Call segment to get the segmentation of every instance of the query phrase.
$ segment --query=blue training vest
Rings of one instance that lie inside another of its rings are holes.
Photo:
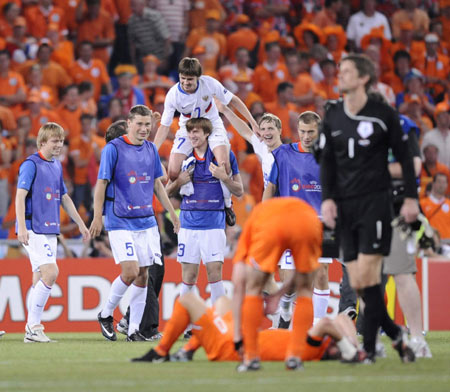
[[[210,163],[214,161],[214,156],[210,148],[208,147],[203,161],[196,161],[193,177],[194,193],[189,196],[184,196],[181,205],[181,210],[200,210],[205,211],[224,210],[224,201],[222,188],[219,180],[212,176],[211,172],[209,170]]]
[[[303,200],[313,207],[320,216],[322,196],[320,180],[320,169],[318,164],[311,153],[300,152],[295,150],[292,144],[286,144],[279,147],[272,152],[279,172],[277,184],[280,196],[289,196],[296,197]]]
[[[140,218],[149,217],[154,215],[152,204],[154,187],[155,155],[155,151],[150,142],[144,141],[144,145],[130,145],[121,137],[110,142],[117,148],[117,159],[114,168],[114,173],[111,182],[114,191],[113,206],[113,211],[116,216],[120,218]]]
[[[26,197],[31,199],[31,211],[27,211],[25,217],[27,220],[31,219],[31,228],[34,233],[39,234],[60,234],[60,210],[61,198],[62,168],[60,161],[56,160],[49,161],[42,159],[38,154],[34,154],[25,159],[33,162],[36,168],[35,175],[30,191]]]

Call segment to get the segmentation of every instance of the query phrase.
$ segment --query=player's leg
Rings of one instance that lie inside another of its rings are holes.
[[[193,230],[181,228],[178,234],[178,246],[177,261],[181,264],[182,272],[182,281],[180,291],[181,296],[191,291],[195,286],[197,280],[201,258],[200,247],[201,240],[199,236],[198,230]]]
[[[147,293],[148,271],[148,266],[140,266],[138,275],[130,286],[130,314],[127,341],[146,341],[145,337],[139,332],[139,326],[142,320],[142,317],[145,309]]]
[[[224,256],[226,244],[226,238],[225,231],[221,229],[212,229],[210,230],[203,230],[199,233],[202,239],[200,246],[201,257],[206,267],[208,280],[211,293],[211,305],[214,305],[217,299],[225,294],[222,278],[222,269],[224,260]]]
[[[296,296],[295,287],[292,287],[292,289],[287,291],[283,295],[280,300],[280,313],[279,322],[277,326],[279,328],[288,329],[291,321],[293,309],[293,304]],[[280,260],[279,265],[279,271],[280,279],[283,283],[289,281],[293,279],[296,272],[295,269],[295,264],[293,259],[291,250],[286,250],[283,254]]]
[[[168,175],[170,180],[175,181],[178,177],[181,171],[182,163],[187,157],[186,155],[177,153],[171,153],[170,156],[168,166]]]
[[[24,342],[48,342],[52,341],[44,334],[44,328],[41,323],[42,314],[51,292],[52,287],[56,280],[59,271],[56,262],[56,251],[57,243],[56,236],[52,235],[38,235],[29,230],[29,244],[25,248],[28,252],[33,271],[33,279],[34,287],[30,294],[28,313]]]
[[[168,175],[170,180],[175,181],[179,175],[182,167],[182,162],[191,154],[192,150],[192,146],[188,138],[186,129],[181,129],[177,131],[174,141],[169,160],[168,169]]]
[[[319,258],[320,267],[317,272],[314,282],[313,298],[314,314],[314,322],[316,322],[322,318],[326,316],[329,300],[330,294],[328,274],[328,270],[329,262],[332,262],[332,259],[328,258]]]

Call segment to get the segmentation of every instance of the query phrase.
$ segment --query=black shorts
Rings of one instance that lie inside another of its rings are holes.
[[[323,231],[322,252],[321,257],[326,258],[339,258],[339,243],[337,234],[337,230],[333,230],[329,229],[323,224]]]
[[[391,223],[393,216],[393,212],[390,191],[385,191],[345,200],[338,202],[338,226],[340,243],[343,253],[343,261],[353,261],[357,259],[359,253],[368,254],[380,254],[385,256],[389,255],[390,249],[392,232]]]

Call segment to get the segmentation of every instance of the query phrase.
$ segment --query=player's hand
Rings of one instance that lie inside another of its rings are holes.
[[[180,186],[184,185],[189,182],[192,181],[192,171],[188,170],[181,172],[178,177],[179,184]]]
[[[218,166],[211,162],[209,168],[210,171],[213,176],[214,177],[220,180],[224,181],[228,179],[229,177],[226,171],[225,164],[223,161],[220,165],[221,166]]]
[[[219,112],[223,114],[227,107],[215,96],[214,97],[214,101],[217,108]]]
[[[337,211],[337,207],[333,199],[327,199],[322,202],[321,209],[321,211],[323,222],[325,225],[331,229],[334,229],[336,226]]]
[[[94,217],[94,218],[89,229],[90,236],[93,238],[97,237],[101,232],[103,226],[101,217],[98,218]]]
[[[417,200],[412,198],[405,198],[399,214],[405,218],[405,222],[410,223],[415,222],[420,212],[419,209]]]
[[[180,229],[180,222],[179,217],[175,214],[170,214],[172,223],[173,223],[173,227],[174,233],[178,234],[178,233]]]
[[[26,228],[20,228],[19,226],[17,237],[19,241],[20,242],[25,245],[29,245],[29,234]]]
[[[155,111],[152,114],[152,120],[156,123],[160,122],[161,118],[161,114],[159,112]]]
[[[82,234],[83,242],[88,242],[90,240],[91,236],[90,232],[87,227],[83,224],[80,226],[79,227],[80,233]]]

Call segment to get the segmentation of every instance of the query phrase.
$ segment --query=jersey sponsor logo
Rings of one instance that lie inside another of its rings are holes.
[[[366,139],[372,135],[374,131],[372,123],[367,121],[361,121],[358,126],[357,129],[358,134],[364,139]]]
[[[55,222],[50,222],[46,221],[45,223],[44,221],[44,225],[47,227],[54,226],[59,226],[59,223]]]
[[[130,184],[135,184],[138,182],[142,184],[144,183],[148,183],[150,181],[151,177],[145,172],[141,175],[138,175],[135,171],[131,171],[126,175],[129,177],[128,180]]]

